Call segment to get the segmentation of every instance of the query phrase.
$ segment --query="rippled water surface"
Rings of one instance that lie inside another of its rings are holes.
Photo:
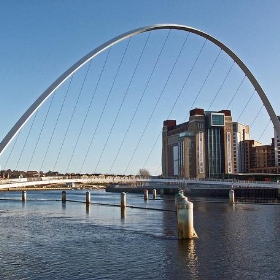
[[[91,206],[85,207],[85,191],[67,191],[67,204],[61,204],[61,191],[44,191],[40,192],[27,192],[27,203],[21,203],[21,192],[12,192],[0,193],[0,279],[279,279],[280,271],[280,204],[241,204],[231,205],[226,201],[211,201],[194,199],[194,225],[199,238],[191,241],[177,241],[176,215],[174,211],[174,200],[172,196],[166,196],[144,202],[142,194],[127,194],[127,205],[133,207],[127,207],[125,217],[121,216],[120,208],[112,205],[120,205],[120,194],[110,193],[103,191],[91,191]]]

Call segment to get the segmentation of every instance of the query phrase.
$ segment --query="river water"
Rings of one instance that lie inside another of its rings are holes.
[[[21,202],[21,192],[10,192],[0,193],[0,279],[280,279],[280,204],[240,204],[230,205],[227,200],[209,200],[201,198],[191,199],[194,203],[194,226],[199,238],[195,240],[178,241],[177,236],[177,227],[173,196],[165,196],[145,202],[142,194],[127,194],[127,205],[132,207],[127,207],[125,217],[121,216],[120,207],[110,205],[120,205],[120,193],[107,193],[103,190],[91,191],[91,206],[85,207],[85,190],[67,191],[67,203],[61,204],[61,191],[46,191],[28,192],[26,204]]]

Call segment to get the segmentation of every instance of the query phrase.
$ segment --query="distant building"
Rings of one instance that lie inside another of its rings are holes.
[[[275,159],[275,166],[280,166],[280,140],[275,129],[274,130],[274,143]],[[280,116],[277,116],[279,123],[280,121]]]
[[[260,146],[262,146],[262,143],[259,142],[254,140],[244,140],[242,144],[243,144],[244,150],[244,164],[243,168],[242,173],[250,173],[250,170],[255,167],[255,147]]]
[[[244,141],[250,139],[250,129],[249,125],[245,125],[237,122],[233,122],[233,133],[234,153],[234,173],[244,173],[246,169],[245,168],[245,163],[246,161],[245,156],[245,152]]]
[[[230,110],[214,111],[204,111],[204,109],[197,108],[190,111],[189,121],[178,125],[176,124],[176,120],[167,120],[163,122],[162,139],[162,173],[164,177],[177,177],[181,178],[185,177],[204,178],[214,176],[218,174],[228,174],[233,173],[234,158],[233,141],[233,124]]]
[[[275,165],[275,155],[274,146],[275,148],[274,142],[274,138],[272,138],[272,141],[270,145],[263,145],[259,142],[254,140],[246,140],[244,141],[245,153],[245,168],[244,173],[277,173],[279,169]]]
[[[26,177],[40,177],[44,174],[43,173],[42,171],[26,171]]]

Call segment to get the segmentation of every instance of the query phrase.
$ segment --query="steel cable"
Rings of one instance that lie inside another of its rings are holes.
[[[48,143],[48,145],[44,155],[42,163],[40,169],[41,171],[43,168],[43,166],[47,155],[51,144],[52,142],[53,137],[57,127],[59,119],[60,119],[62,111],[64,107],[66,99],[68,95],[70,87],[71,86],[74,74],[72,74],[68,86],[63,99],[62,104],[59,111],[58,116],[57,116],[53,131],[52,132],[50,139]]]
[[[263,131],[258,140],[259,143],[260,141],[268,126],[271,122],[271,120],[269,120]]]
[[[122,99],[121,103],[118,109],[117,113],[115,117],[112,125],[106,140],[96,166],[94,171],[95,173],[97,169],[99,165],[99,164],[104,152],[109,140],[115,125],[120,112],[127,94],[127,92],[126,92]],[[111,86],[110,92],[111,92],[116,80],[116,78],[119,72],[121,66],[123,62],[125,56],[127,52],[127,51],[131,38],[129,38],[126,48],[121,61],[118,69],[114,80],[113,83],[112,88]]]
[[[166,119],[170,119],[169,118],[173,112],[173,111],[177,104],[179,99],[181,96],[191,75],[204,48],[207,41],[207,39],[205,39],[203,44],[199,51],[191,68],[184,83],[181,88],[176,98]],[[161,135],[161,132],[160,132],[154,144],[152,149],[154,149]],[[158,169],[159,171],[160,167],[160,165]],[[151,152],[152,154],[152,151]]]
[[[8,163],[11,156],[13,152],[18,139],[21,131],[19,131],[19,133],[17,135],[13,144],[10,152],[4,164],[3,169],[5,169],[7,164]]]
[[[237,123],[244,112],[252,98],[255,92],[255,90],[254,90],[251,95],[244,107],[239,116],[237,119]]]
[[[147,38],[140,54],[139,58],[135,67],[132,75],[125,93],[124,99],[126,97],[131,86],[132,82],[134,78],[139,65],[142,58],[143,54],[145,50],[150,37],[150,33],[151,34],[149,31]],[[121,149],[127,136],[130,127],[130,125],[128,129],[127,129],[125,134],[122,140],[117,152],[113,161],[110,168],[109,172],[110,174],[112,170],[115,163],[117,159]]]
[[[169,30],[159,54],[156,61],[154,65],[151,73],[149,77],[143,92],[140,99],[138,103],[135,111],[131,120],[130,124],[129,128],[130,127],[133,121],[141,103],[144,96],[150,83],[152,77],[158,64],[160,58],[162,54],[164,48],[166,44],[168,38],[170,34],[171,30]],[[124,174],[126,174],[126,172],[129,167],[131,162],[142,139],[143,135],[143,132],[136,146],[128,163],[125,169]]]
[[[187,77],[178,94],[166,119],[168,119],[173,112],[174,109],[178,102],[178,101],[182,94],[191,75],[203,50],[207,41],[207,39],[205,39],[203,44],[192,66],[190,71],[189,72]]]
[[[221,90],[223,86],[231,71],[235,63],[235,61],[233,61],[233,62],[225,77],[222,82],[222,83],[214,97],[210,104],[210,107],[209,105],[208,109],[209,111],[212,106],[217,97]]]
[[[162,95],[165,90],[173,72],[178,62],[179,58],[180,57],[188,39],[190,34],[189,32],[183,43],[177,56],[175,61],[173,65],[166,81],[164,85],[160,95],[155,106],[151,115],[148,122],[150,122],[151,118],[152,117]],[[145,162],[143,166],[143,170],[144,169],[155,147],[159,137],[158,137],[151,149]]]
[[[32,155],[30,159],[29,164],[27,170],[29,170],[31,164],[39,142],[43,131],[50,111],[50,109],[52,105],[56,92],[54,92],[54,94],[52,96],[48,109],[46,114],[41,128],[36,142],[35,146],[33,150]],[[40,171],[42,170],[37,170]]]
[[[61,144],[60,147],[55,163],[53,170],[55,170],[57,163],[61,153],[63,147],[65,143],[66,137],[68,134],[69,129],[71,124],[79,102],[81,95],[83,87],[89,71],[91,65],[91,61],[90,61],[84,78],[82,84],[81,88],[78,95],[76,102],[74,107],[70,118],[68,124],[67,128],[65,133]]]
[[[37,110],[33,119],[29,130],[25,141],[22,149],[18,160],[16,165],[15,169],[17,169],[23,153],[24,151],[28,140],[32,129],[36,118],[37,116],[38,111]]]
[[[263,103],[260,109],[252,122],[250,126],[251,129],[254,124],[261,111],[264,107]]]
[[[221,53],[222,49],[220,49],[220,50],[210,69],[200,88],[190,108],[190,110],[192,109],[199,96],[211,73],[214,67],[215,66],[218,59]],[[184,121],[187,121],[185,120],[189,117],[186,117]]]
[[[229,108],[236,95],[244,81],[246,77],[246,75],[244,75],[244,76],[238,87],[234,93],[234,94],[229,103],[227,107],[227,110]]]
[[[104,62],[96,84],[94,92],[91,99],[87,114],[88,114],[89,110],[90,109],[92,104],[98,88],[100,84],[101,79],[103,75],[105,67],[107,64],[107,63],[109,56],[111,48],[109,48]],[[80,169],[80,174],[82,170],[89,153],[89,151],[91,147],[94,137],[95,133],[94,133],[91,139],[90,143],[88,147],[85,155]]]

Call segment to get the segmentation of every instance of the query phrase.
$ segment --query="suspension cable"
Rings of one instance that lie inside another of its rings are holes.
[[[150,37],[150,34],[152,33],[149,32],[143,47],[136,65],[136,67],[135,67],[132,75],[126,90],[124,97],[125,98],[127,95],[131,86],[132,82],[134,78],[139,65],[142,58],[143,54],[145,50]],[[127,129],[125,134],[119,147],[115,157],[112,163],[110,168],[109,173],[111,173],[113,167],[119,154],[122,147],[126,138],[128,133],[128,129]],[[124,101],[124,99],[122,100]]]
[[[182,94],[191,75],[194,69],[201,54],[204,48],[207,41],[207,39],[205,39],[203,44],[193,64],[184,83],[179,92],[167,117],[167,119],[169,118],[178,102],[178,101]]]
[[[80,130],[73,149],[72,152],[70,159],[68,162],[67,168],[66,171],[67,174],[69,167],[71,163],[75,152],[81,135],[83,129],[88,115],[90,109],[95,95],[95,92],[94,95],[93,94],[90,102],[86,113],[82,124],[80,128]]]
[[[190,110],[192,109],[200,94],[203,88],[211,73],[214,67],[215,66],[218,59],[222,51],[222,49],[220,49],[220,50],[210,69],[201,86],[192,104],[190,108]],[[184,121],[186,121],[187,117],[186,117]]]
[[[161,134],[161,131],[157,138],[152,147],[144,164],[143,166],[143,170],[145,168],[147,163],[150,158],[151,155],[154,150],[154,148],[155,148],[157,143],[158,143],[159,138]]]
[[[64,137],[59,150],[55,163],[53,170],[55,170],[57,163],[63,147],[71,124],[75,113],[81,96],[82,90],[86,80],[91,64],[91,61],[90,61],[84,78],[82,84],[81,88],[78,95],[76,102],[74,107],[70,118],[69,121],[66,131],[64,135]]]
[[[237,123],[238,122],[241,116],[244,112],[252,98],[255,92],[255,88],[251,95],[244,107],[242,111],[237,119]]]
[[[104,70],[108,60],[110,52],[111,49],[109,48],[104,62],[100,73],[98,79],[97,84],[96,84],[94,92],[91,99],[90,104],[88,108],[87,114],[88,114],[92,104],[98,88],[101,80],[102,75],[103,77]],[[80,169],[80,174],[82,170],[86,160],[88,156],[89,151],[91,147],[94,137],[95,134],[94,133],[91,139],[90,143],[88,147],[85,155]]]
[[[261,139],[267,128],[271,121],[270,118],[269,120],[263,131],[258,140],[259,143]]]
[[[210,104],[210,107],[209,105],[208,111],[209,111],[217,97],[221,90],[223,86],[231,71],[232,70],[235,63],[235,61],[233,61],[233,62],[225,77],[222,82],[222,83],[214,97]]]
[[[244,81],[246,77],[246,75],[244,75],[244,76],[238,87],[235,92],[227,107],[227,110],[229,108],[236,95]]]
[[[184,41],[173,65],[166,81],[164,85],[160,95],[154,108],[146,126],[145,129],[145,131],[151,119],[163,93],[164,92],[171,77],[178,62],[184,48],[189,37],[190,32],[188,34]],[[158,137],[157,139],[149,153],[147,158],[143,166],[143,170],[144,169],[153,151],[158,140]]]
[[[108,94],[106,98],[105,103],[103,107],[100,115],[96,126],[95,129],[94,133],[91,140],[90,145],[90,147],[95,137],[96,133],[98,129],[102,118],[106,107],[110,96],[111,92],[112,89],[111,89]],[[110,47],[109,51],[109,53],[111,49]]]
[[[178,102],[178,101],[182,94],[191,75],[203,50],[206,44],[207,40],[208,39],[205,39],[203,45],[201,47],[200,51],[199,51],[193,64],[190,71],[189,72],[187,77],[178,94],[176,98],[166,119],[169,119],[174,109]],[[160,132],[153,146],[152,150],[154,149],[161,135],[161,132]],[[160,167],[160,165],[158,169],[159,171]],[[152,154],[152,151],[151,152]]]
[[[126,53],[131,39],[130,37],[129,39],[119,65],[109,92],[104,106],[98,123],[97,126],[99,125],[101,119],[105,109],[113,88],[117,78],[119,72],[124,59]],[[69,161],[68,168],[69,166],[71,161],[74,153],[76,149],[78,142],[79,139],[83,128],[92,103],[94,95],[93,95],[90,103],[85,117],[78,137],[73,151],[72,153],[71,160]],[[105,144],[97,165],[98,166],[100,160],[103,154],[105,148],[108,141],[108,138],[106,142]],[[108,137],[111,135],[109,133],[109,135]],[[95,170],[97,168],[96,166]],[[80,171],[81,173],[81,170]]]
[[[100,155],[96,166],[95,169],[94,173],[95,173],[98,167],[104,152],[109,140],[119,114],[125,99],[126,95],[125,95],[122,100],[121,105],[120,105],[116,116],[114,120],[108,135],[105,143],[103,147],[102,151]],[[120,63],[113,81],[113,83],[111,86],[111,88],[109,94],[110,95],[114,86],[116,79],[119,73],[121,67],[123,63],[124,58],[127,52],[128,47],[130,43],[131,38],[129,38],[129,39],[124,52]]]
[[[17,169],[23,153],[24,151],[28,140],[32,129],[36,118],[37,116],[38,110],[37,110],[33,119],[29,130],[24,144],[22,149],[18,160],[16,165],[15,169]]]
[[[162,54],[164,48],[166,44],[167,40],[169,37],[171,30],[169,30],[159,54],[153,68],[148,80],[145,87],[138,104],[131,121],[130,125],[131,125],[133,121],[137,111],[138,111],[140,104],[141,103],[143,98],[145,94],[151,79],[158,64],[160,58]],[[125,174],[130,165],[131,162],[142,139],[144,134],[143,134],[145,132],[146,128],[145,128],[135,148],[130,159],[124,172],[124,174]]]
[[[46,121],[48,117],[50,110],[51,107],[56,93],[56,90],[52,96],[51,101],[50,103],[46,114],[39,134],[35,145],[33,151],[32,156],[31,156],[27,170],[29,170],[31,164],[33,160],[34,155],[38,145],[40,139],[45,126]],[[40,169],[39,171],[41,171]]]
[[[251,129],[254,124],[261,111],[264,107],[263,103],[260,109],[254,119],[250,126]]]
[[[16,144],[18,140],[19,136],[21,132],[21,130],[20,130],[16,137],[11,149],[11,150],[4,164],[3,170],[4,169],[5,169],[8,162],[14,150]]]
[[[68,86],[63,99],[62,104],[60,108],[60,110],[56,119],[56,120],[53,131],[52,132],[50,139],[48,143],[48,145],[44,155],[42,163],[40,169],[41,171],[43,168],[43,166],[47,155],[53,138],[55,132],[63,109],[65,104],[66,99],[68,95],[70,87],[71,86],[74,74],[72,74]]]

